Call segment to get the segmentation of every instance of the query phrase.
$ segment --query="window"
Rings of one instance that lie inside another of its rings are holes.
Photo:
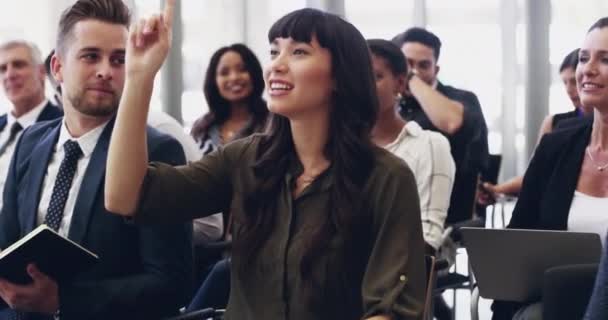
[[[427,28],[438,36],[442,42],[442,47],[438,63],[440,70],[438,77],[443,83],[474,92],[479,99],[489,130],[489,140],[491,152],[500,154],[502,147],[501,117],[502,113],[501,89],[502,79],[502,48],[499,12],[500,4],[498,0],[489,1],[485,0],[466,1],[462,2],[435,0],[427,0],[428,24]]]
[[[582,6],[580,1],[572,0],[552,0],[552,21],[550,27],[550,60],[553,67],[552,78],[552,83],[550,92],[550,113],[554,114],[557,113],[571,111],[573,107],[564,89],[564,87],[558,74],[559,66],[566,55],[576,48],[580,46],[588,29],[595,21],[604,16],[608,11],[608,2],[601,0],[587,0]]]
[[[412,26],[413,22],[413,9],[414,1],[392,0],[379,0],[372,2],[356,0],[344,0],[346,14],[346,18],[358,28],[365,38],[380,38],[389,40],[399,33]]]

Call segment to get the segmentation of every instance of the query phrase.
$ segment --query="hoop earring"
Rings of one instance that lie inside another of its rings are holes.
[[[395,96],[395,101],[399,102],[400,101],[401,101],[403,97],[401,93],[397,93]]]

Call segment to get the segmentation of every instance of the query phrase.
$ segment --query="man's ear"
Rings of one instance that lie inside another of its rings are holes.
[[[438,65],[436,65],[435,70],[435,76],[437,76],[439,72],[440,68],[440,66]]]
[[[62,64],[61,60],[58,56],[56,52],[52,57],[51,60],[51,73],[58,83],[62,83],[63,82],[62,71]]]

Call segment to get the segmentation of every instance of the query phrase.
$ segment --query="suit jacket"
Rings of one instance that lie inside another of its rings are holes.
[[[93,152],[77,197],[68,237],[99,255],[100,260],[94,268],[79,275],[69,283],[59,283],[60,310],[62,319],[155,319],[174,314],[186,303],[191,275],[191,225],[176,224],[151,227],[135,225],[122,218],[107,211],[104,206],[104,178],[108,148],[113,125],[113,120],[105,128]],[[41,191],[49,160],[59,135],[62,118],[53,121],[35,124],[24,131],[15,149],[10,167],[4,192],[4,206],[0,215],[0,247],[5,248],[35,228]],[[148,127],[148,149],[150,160],[176,165],[185,163],[183,150],[177,141]],[[30,319],[47,319],[38,315],[28,315]]]
[[[552,131],[561,130],[588,124],[593,122],[594,117],[592,112],[590,115],[588,115],[581,117],[575,117],[563,119],[561,120],[554,126]]]
[[[584,117],[578,114],[582,112],[577,109],[571,111],[555,114],[552,117],[552,129],[555,129],[558,125],[560,123],[563,121],[575,118],[580,118]]]
[[[567,230],[568,217],[573,197],[577,184],[586,148],[590,141],[592,123],[588,121],[581,125],[555,131],[544,136],[538,146],[525,174],[522,188],[510,222],[507,228],[557,230]],[[520,308],[522,304],[510,302],[498,301],[491,306],[494,313],[493,319],[510,319],[515,311]]]
[[[49,101],[43,109],[36,120],[36,122],[46,121],[55,119],[63,116],[63,111],[58,107],[53,104]],[[0,115],[0,131],[4,130],[7,124],[7,114]]]

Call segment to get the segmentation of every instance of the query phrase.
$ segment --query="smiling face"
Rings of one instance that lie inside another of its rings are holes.
[[[53,75],[61,83],[64,97],[64,107],[71,107],[84,115],[95,117],[103,117],[111,115],[117,110],[124,84],[125,74],[124,66],[125,60],[125,47],[127,39],[127,29],[124,25],[108,23],[90,19],[78,22],[73,28],[70,40],[65,44],[66,48],[60,57],[55,56],[52,61]]]
[[[22,45],[15,45],[0,51],[0,78],[4,92],[7,97],[20,112],[18,113],[24,113],[38,105],[44,98],[44,79],[45,73],[42,65],[36,63],[33,58],[29,48]]]
[[[608,28],[595,28],[588,33],[580,49],[579,56],[579,61],[576,72],[577,85],[580,97],[581,103],[586,106],[591,106],[601,111],[608,112]]]
[[[268,106],[270,111],[292,119],[308,113],[319,111],[328,112],[331,104],[332,91],[334,90],[334,83],[332,75],[332,64],[330,51],[320,46],[316,36],[313,36],[310,43],[294,41],[290,38],[278,38],[271,42],[271,61],[264,72],[264,76],[269,97]]]
[[[216,71],[216,82],[220,95],[230,103],[237,103],[242,102],[248,98],[253,92],[253,85],[251,77],[240,54],[235,51],[227,51],[220,59]]]

